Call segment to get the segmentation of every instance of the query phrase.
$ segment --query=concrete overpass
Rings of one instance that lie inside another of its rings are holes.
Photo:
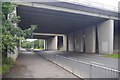
[[[35,24],[39,27],[38,28],[34,33],[34,37],[37,38],[41,38],[46,40],[46,50],[58,50],[58,43],[60,48],[61,44],[62,44],[62,49],[65,51],[72,51],[81,52],[96,53],[94,52],[102,53],[106,53],[110,54],[113,53],[117,53],[119,52],[118,43],[119,34],[118,33],[118,13],[113,11],[98,9],[99,8],[90,7],[82,5],[75,4],[64,2],[24,2],[20,3],[16,3],[18,4],[17,9],[17,15],[20,16],[21,16],[21,21],[19,24],[20,27],[24,29],[29,27],[31,24]],[[55,34],[53,35],[48,35],[50,34]],[[42,34],[45,33],[44,35]]]

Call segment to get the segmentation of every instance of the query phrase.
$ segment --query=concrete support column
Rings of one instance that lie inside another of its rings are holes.
[[[113,53],[120,53],[119,45],[120,41],[119,43],[120,38],[119,40],[120,36],[119,32],[120,30],[119,31],[118,21],[114,21],[114,48],[112,49],[114,49]]]
[[[95,49],[96,45],[95,47],[96,37],[96,29],[93,25],[93,27],[87,27],[85,30],[85,52],[90,52],[94,53],[95,51]]]
[[[57,50],[57,43],[58,39],[56,35],[55,37],[50,37],[52,38],[47,39],[47,50]]]
[[[44,50],[46,50],[46,43],[44,39]]]
[[[68,50],[70,51],[74,51],[75,49],[75,34],[74,33],[70,33],[69,35],[68,33]]]
[[[47,39],[45,39],[45,50],[47,50]]]
[[[119,35],[115,33],[114,38],[114,46],[113,50],[114,48],[114,53],[119,53],[119,46],[118,48],[119,44],[118,45],[119,41]]]
[[[63,51],[67,51],[67,35],[63,35]]]
[[[97,29],[98,28],[97,32],[98,30],[98,41],[99,49],[99,53],[103,53],[112,54],[113,52],[113,43],[114,29],[114,20],[108,20],[98,25]]]
[[[79,31],[78,31],[74,34],[76,35],[75,42],[75,51],[79,52],[83,52],[83,31],[81,30]]]

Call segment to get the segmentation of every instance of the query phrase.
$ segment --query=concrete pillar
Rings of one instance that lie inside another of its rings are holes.
[[[118,45],[119,41],[119,36],[120,35],[116,34],[114,36],[114,46],[113,50],[114,48],[114,53],[119,53],[119,46],[118,48],[119,44]]]
[[[113,51],[114,49],[113,53],[120,53],[119,46],[120,41],[119,43],[120,38],[119,40],[120,36],[119,32],[120,30],[119,31],[118,21],[114,21],[114,46]]]
[[[58,40],[57,36],[49,38],[47,40],[47,50],[57,50],[57,40],[58,42],[57,38]]]
[[[67,51],[67,35],[63,35],[63,51]]]
[[[74,51],[75,49],[75,37],[74,33],[69,33],[68,36],[68,50],[70,51]]]
[[[93,27],[89,27],[85,28],[85,34],[84,32],[85,36],[85,52],[89,52],[92,53],[90,52],[94,53],[95,51],[95,49],[96,45],[95,47],[96,37],[96,29],[93,25]]]
[[[45,50],[47,50],[47,39],[45,39]]]
[[[99,53],[100,53],[112,54],[113,52],[113,42],[114,28],[114,21],[112,20],[108,20],[98,25],[97,29],[98,28],[97,32],[98,30],[98,41],[99,49]]]
[[[46,43],[44,39],[44,50],[46,50]]]
[[[78,30],[75,34],[76,38],[75,39],[75,51],[78,52],[83,52],[83,31],[81,29],[79,32]]]

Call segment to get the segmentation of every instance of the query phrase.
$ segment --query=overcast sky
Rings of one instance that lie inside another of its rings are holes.
[[[77,2],[82,3],[82,4],[90,6],[99,8],[103,9],[107,9],[117,11],[118,9],[118,4],[120,0],[62,0],[63,1],[75,3],[77,4]],[[61,0],[60,0],[60,1],[61,1]]]
[[[109,5],[118,7],[118,3],[120,0],[89,0],[92,1],[97,2]]]

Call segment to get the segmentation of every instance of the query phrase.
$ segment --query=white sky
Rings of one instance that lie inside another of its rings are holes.
[[[118,4],[120,0],[60,0],[58,1],[63,1],[73,3],[79,4],[80,3],[84,5],[85,5],[98,8],[102,9],[106,9],[114,11],[117,11],[118,9]]]
[[[118,7],[118,3],[120,0],[89,0],[92,1],[97,2],[109,5]]]
[[[32,41],[38,40],[36,39],[28,39],[26,40],[31,42]]]

